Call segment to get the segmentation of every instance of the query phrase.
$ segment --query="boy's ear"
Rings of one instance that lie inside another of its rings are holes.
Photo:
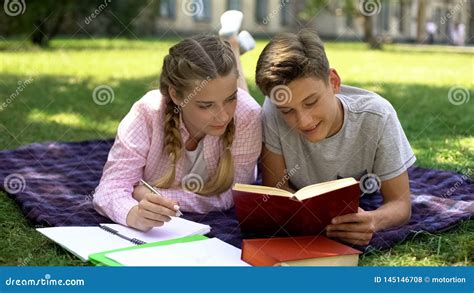
[[[336,94],[340,92],[341,83],[341,79],[338,74],[336,70],[337,69],[331,68],[329,72],[329,84],[331,87],[334,93]]]
[[[170,97],[174,103],[175,105],[179,105],[180,104],[179,99],[177,96],[176,90],[174,88],[170,87],[169,86],[168,93]]]

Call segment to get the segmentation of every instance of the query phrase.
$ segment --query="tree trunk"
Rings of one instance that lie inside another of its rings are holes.
[[[48,45],[48,40],[47,36],[44,32],[47,30],[46,27],[44,20],[40,19],[36,21],[35,22],[35,30],[33,34],[31,35],[31,39],[32,43],[41,47],[47,47]]]
[[[32,43],[42,47],[48,47],[50,41],[53,37],[57,35],[63,23],[65,15],[67,12],[67,5],[71,5],[68,2],[60,1],[57,6],[51,9],[56,9],[50,12],[46,18],[42,17],[35,21],[35,30],[31,37]]]
[[[417,24],[417,41],[418,43],[422,43],[425,41],[426,37],[425,27],[426,19],[426,0],[418,0]]]
[[[382,45],[380,40],[379,40],[374,36],[373,27],[374,29],[373,20],[373,16],[364,16],[364,41],[369,44],[370,48],[373,49],[381,49]]]
[[[472,17],[473,13],[474,13],[474,1],[470,0],[469,14],[467,14],[472,16],[469,18],[469,23],[468,34],[467,34],[469,41],[469,43],[473,44],[474,42],[474,17]]]

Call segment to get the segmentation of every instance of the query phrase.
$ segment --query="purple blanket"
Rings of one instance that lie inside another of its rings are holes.
[[[8,193],[20,206],[27,219],[34,225],[47,226],[96,225],[110,220],[98,214],[92,207],[92,193],[99,182],[103,167],[113,141],[57,142],[26,145],[16,150],[0,151],[0,189]],[[444,231],[453,227],[461,220],[471,219],[474,213],[474,184],[468,177],[451,172],[414,167],[409,169],[409,173],[413,204],[411,220],[408,224],[376,233],[369,246],[362,249],[386,249],[403,240],[408,236],[420,231],[437,232]],[[210,236],[217,237],[240,248],[242,236],[233,209],[223,212],[213,212],[205,215],[186,213],[185,218],[210,225],[212,229]],[[374,210],[382,203],[380,193],[361,197],[361,207],[366,210]]]

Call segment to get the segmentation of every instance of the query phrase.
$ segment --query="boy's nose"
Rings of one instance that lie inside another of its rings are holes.
[[[303,129],[307,129],[312,127],[314,123],[312,118],[310,115],[303,113],[299,114],[298,113],[297,124],[298,128]]]

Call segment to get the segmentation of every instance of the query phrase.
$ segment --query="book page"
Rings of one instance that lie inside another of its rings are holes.
[[[209,239],[161,246],[116,252],[106,254],[106,257],[118,262],[125,266],[248,266],[250,265],[241,260],[241,250],[216,238]]]
[[[90,254],[96,253],[104,251],[133,246],[135,246],[133,243],[114,235],[96,226],[97,227],[55,227],[41,228],[35,229],[84,261],[87,261]]]
[[[267,195],[277,196],[292,197],[293,195],[292,193],[286,190],[281,189],[273,187],[257,185],[256,185],[243,184],[235,183],[232,189],[238,191],[248,192]]]
[[[343,178],[345,179],[340,179],[321,183],[307,186],[297,191],[294,195],[298,200],[302,200],[323,194],[329,192],[333,190],[340,189],[352,185],[358,181],[353,178]]]
[[[143,232],[130,227],[117,224],[102,224],[100,225],[109,227],[130,238],[135,238],[148,243],[161,241],[188,236],[208,234],[207,233],[211,231],[209,226],[177,217],[172,217],[171,221],[166,223],[162,226],[153,228],[147,232]]]

